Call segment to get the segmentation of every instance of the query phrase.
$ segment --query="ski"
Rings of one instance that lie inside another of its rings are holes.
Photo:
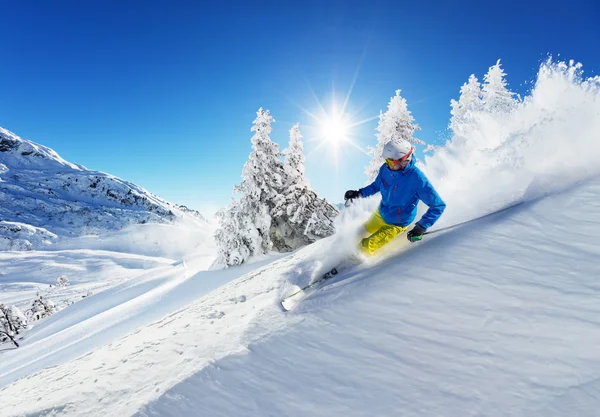
[[[304,298],[310,293],[315,291],[308,291],[312,289],[316,290],[316,286],[321,283],[332,278],[340,272],[334,267],[320,278],[291,294],[282,299],[280,303],[282,307],[285,311],[291,310],[300,300]]]
[[[341,272],[343,272],[359,264],[357,263],[353,263],[351,264],[344,264],[336,266],[326,273],[320,278],[300,289],[282,299],[280,303],[281,307],[286,311],[290,311],[292,309],[302,300],[317,291],[320,287],[319,285],[336,276]]]

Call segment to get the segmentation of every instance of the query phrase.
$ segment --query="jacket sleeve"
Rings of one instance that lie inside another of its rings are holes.
[[[381,169],[380,169],[376,178],[373,183],[359,190],[359,193],[360,191],[362,197],[368,197],[375,194],[380,191],[381,177]]]
[[[426,229],[430,228],[440,217],[447,206],[427,179],[424,179],[423,186],[419,189],[418,194],[419,199],[429,207],[427,211],[417,223],[423,228]]]

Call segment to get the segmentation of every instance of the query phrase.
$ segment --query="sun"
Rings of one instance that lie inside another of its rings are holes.
[[[336,147],[341,145],[346,139],[348,132],[348,127],[341,118],[334,116],[323,121],[321,128],[323,140]]]
[[[353,114],[345,110],[348,103],[348,96],[343,105],[339,105],[340,101],[337,100],[332,96],[330,108],[326,109],[317,99],[318,111],[312,112],[303,108],[301,109],[315,121],[315,125],[308,125],[309,130],[308,143],[313,142],[317,144],[305,155],[309,157],[313,154],[320,154],[324,151],[333,158],[333,164],[337,167],[339,154],[348,152],[348,147],[352,147],[366,154],[368,152],[362,148],[356,139],[357,133],[356,128],[361,125],[377,118],[376,116],[361,120],[355,120],[356,113]]]
[[[306,125],[308,134],[306,138],[307,143],[311,148],[305,155],[307,159],[314,157],[321,158],[326,154],[328,158],[328,164],[338,168],[340,159],[349,154],[351,148],[368,155],[368,150],[364,149],[357,138],[360,133],[358,127],[373,120],[378,119],[378,115],[365,118],[359,117],[360,110],[348,111],[352,90],[358,74],[358,69],[349,90],[345,98],[337,97],[331,90],[329,106],[325,106],[317,96],[313,89],[309,86],[310,92],[317,105],[317,109],[310,110],[302,106],[296,105],[315,122]],[[364,105],[359,107],[364,108]]]

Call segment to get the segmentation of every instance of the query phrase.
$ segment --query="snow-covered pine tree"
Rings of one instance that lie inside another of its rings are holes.
[[[218,254],[216,264],[225,266],[238,265],[242,264],[256,248],[252,236],[252,231],[247,229],[247,219],[244,213],[240,212],[239,201],[233,200],[229,206],[217,212],[216,216],[221,227],[215,233],[215,238],[218,245]]]
[[[27,318],[23,314],[16,306],[5,306],[4,304],[0,304],[0,344],[9,341],[15,344],[16,347],[19,347],[18,343],[15,341],[15,337],[19,334],[19,331],[27,328],[28,324]]]
[[[297,184],[302,185],[306,184],[304,163],[305,159],[304,154],[304,150],[302,140],[302,135],[299,129],[299,124],[295,124],[289,132],[290,138],[288,148],[283,153],[285,156],[284,166],[287,176],[287,182],[286,186],[289,187]]]
[[[11,312],[11,316],[12,320],[16,325],[19,330],[28,328],[28,320],[24,313],[17,307],[18,306],[13,305],[9,307],[9,308]]]
[[[58,278],[57,277],[56,287],[59,288],[64,287],[70,285],[70,283],[67,276],[65,275],[63,275]]]
[[[214,235],[218,245],[218,255],[215,265],[231,266],[241,264],[251,256],[267,253],[271,249],[283,252],[292,250],[334,233],[333,218],[339,214],[338,210],[324,199],[319,199],[315,192],[310,189],[304,174],[304,159],[302,137],[297,124],[290,131],[290,145],[282,155],[277,145],[270,140],[272,118],[267,111],[260,109],[252,129],[255,133],[252,139],[253,150],[242,172],[243,182],[233,190],[241,196],[238,200],[232,200],[231,204],[217,214],[220,226]],[[285,164],[280,158],[285,154]]]
[[[514,93],[510,92],[506,87],[507,83],[505,79],[506,74],[501,67],[500,58],[496,64],[490,67],[487,73],[484,77],[484,81],[482,87],[482,95],[483,105],[486,111],[493,112],[510,112],[516,106],[517,102],[513,97]]]
[[[482,92],[480,83],[474,74],[470,75],[468,82],[464,83],[460,90],[460,96],[458,101],[451,99],[451,106],[452,108],[451,113],[450,128],[454,130],[461,124],[466,122],[469,116],[473,112],[480,111],[482,108]]]
[[[271,124],[274,120],[270,113],[260,108],[254,121],[251,131],[255,132],[251,140],[253,150],[250,154],[242,172],[242,183],[234,188],[234,192],[241,195],[240,199],[236,201],[227,209],[219,217],[221,226],[215,235],[220,255],[218,261],[223,261],[227,265],[237,265],[242,263],[250,256],[268,253],[272,247],[272,242],[270,237],[271,217],[270,212],[275,206],[280,205],[283,198],[282,193],[286,176],[278,145],[270,140]],[[236,235],[227,236],[232,233]]]
[[[285,188],[283,192],[283,198],[277,206],[272,210],[271,239],[274,248],[279,251],[289,251],[314,242],[317,239],[332,235],[335,231],[332,219],[339,214],[338,210],[324,199],[319,199],[316,193],[310,189],[304,174],[304,157],[302,139],[298,123],[290,130],[289,147],[284,151],[285,159],[284,167],[286,172]]]
[[[30,313],[31,320],[37,320],[51,315],[58,311],[58,309],[52,300],[47,298],[43,298],[43,296],[39,296],[39,298],[34,300],[31,307],[29,311]]]
[[[370,148],[368,153],[373,155],[372,160],[365,170],[368,177],[368,182],[373,181],[376,177],[381,166],[384,162],[382,155],[384,146],[393,139],[403,139],[415,144],[423,144],[425,143],[412,135],[421,128],[414,123],[414,119],[407,107],[406,100],[400,94],[401,90],[396,90],[395,96],[390,99],[386,113],[380,113],[379,123],[376,129],[379,133],[375,135],[377,139],[377,144],[374,148]]]
[[[335,228],[333,218],[339,214],[339,210],[329,203],[325,198],[319,199],[315,196],[315,209],[311,212],[311,216],[306,223],[304,234],[316,240],[316,238],[323,238],[335,234]]]
[[[286,195],[284,204],[274,210],[273,223],[271,230],[273,245],[278,247],[280,251],[289,251],[314,242],[318,239],[330,236],[335,233],[334,218],[339,214],[338,210],[325,199],[320,199],[315,192],[306,186],[290,189]]]
[[[270,134],[272,130],[271,125],[274,120],[270,113],[260,108],[251,131],[256,132],[251,140],[253,149],[242,171],[242,183],[235,187],[235,192],[241,194],[240,209],[246,216],[247,227],[246,232],[251,234],[254,241],[251,247],[250,255],[265,254],[271,250],[272,246],[270,235],[271,218],[270,213],[271,209],[280,204],[283,198],[282,194],[286,176],[283,164],[281,160],[282,154],[279,150],[279,145],[271,141]]]

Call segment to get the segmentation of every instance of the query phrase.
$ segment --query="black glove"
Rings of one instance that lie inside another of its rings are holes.
[[[359,198],[361,197],[361,193],[360,190],[349,190],[345,192],[344,199],[346,200]]]
[[[407,233],[407,237],[409,241],[414,243],[415,242],[422,240],[423,236],[423,235],[426,231],[426,229],[425,229],[417,223],[416,223],[412,230],[411,230]]]

